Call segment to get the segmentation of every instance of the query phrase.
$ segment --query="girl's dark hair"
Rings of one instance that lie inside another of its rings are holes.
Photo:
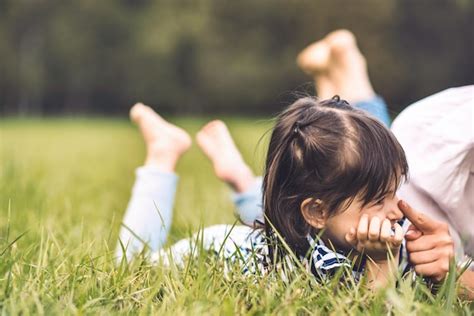
[[[275,236],[274,228],[296,255],[305,256],[309,248],[307,236],[316,233],[315,229],[305,221],[300,208],[303,201],[308,198],[320,199],[330,216],[345,210],[356,197],[365,205],[386,195],[389,191],[398,188],[400,181],[407,176],[408,167],[404,151],[392,133],[379,121],[362,111],[352,107],[345,101],[336,96],[331,99],[322,101],[309,97],[299,99],[279,115],[271,136],[266,163],[263,185],[263,205],[266,218],[264,226],[268,237]],[[270,243],[270,250],[273,254],[276,244]],[[284,247],[277,247],[279,255]]]

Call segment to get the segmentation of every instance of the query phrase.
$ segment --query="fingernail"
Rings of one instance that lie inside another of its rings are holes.
[[[409,206],[407,204],[404,200],[400,200],[400,206],[404,208],[407,208]]]

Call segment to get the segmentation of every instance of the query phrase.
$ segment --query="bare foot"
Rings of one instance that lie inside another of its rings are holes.
[[[223,181],[227,183],[237,192],[244,192],[254,183],[255,177],[252,171],[244,161],[239,151],[234,142],[226,125],[221,120],[214,120],[205,125],[196,135],[196,139],[199,146],[211,161],[213,165],[216,176]]]
[[[304,49],[298,54],[297,59],[297,63],[300,68],[307,74],[313,76],[317,73],[326,72],[330,56],[330,48],[324,39],[316,42],[311,44]]]
[[[327,35],[325,39],[331,50],[331,55],[328,66],[328,75],[335,87],[335,93],[352,103],[369,99],[375,96],[375,93],[369,79],[366,60],[360,51],[357,45],[355,36],[349,30],[337,30]]]
[[[133,122],[137,124],[141,132],[147,148],[147,156],[145,161],[145,165],[153,165],[165,172],[173,172],[179,158],[184,152],[188,150],[191,145],[191,138],[184,130],[166,121],[151,108],[141,103],[137,103],[130,109],[130,117]]]
[[[328,99],[335,95],[335,90],[332,82],[328,76],[328,66],[331,53],[330,52],[330,48],[324,39],[310,45],[298,54],[297,59],[297,64],[303,71],[314,79],[318,96],[323,99]]]
[[[370,99],[375,95],[368,76],[366,61],[357,46],[355,37],[349,30],[338,30],[328,34],[325,38],[310,45],[301,52],[297,58],[297,63],[302,70],[314,78],[317,92],[319,97],[323,99],[327,99],[337,94],[351,102],[355,102]]]

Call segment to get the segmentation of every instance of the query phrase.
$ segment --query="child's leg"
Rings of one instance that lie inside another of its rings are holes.
[[[173,173],[179,157],[189,148],[191,141],[189,135],[181,129],[167,122],[150,108],[141,104],[136,104],[130,112],[131,119],[139,126],[147,148],[147,155],[144,167],[138,168],[136,172],[136,179],[120,233],[120,241],[126,249],[126,254],[129,259],[134,254],[141,251],[146,245],[152,252],[161,248],[165,242],[171,223],[174,198],[178,177]],[[118,257],[122,257],[123,253],[120,243],[116,251]]]
[[[146,246],[152,251],[160,249],[165,242],[172,220],[172,213],[178,177],[173,173],[165,173],[152,166],[144,166],[136,169],[136,178],[132,193],[123,221],[119,238],[126,250],[127,257],[130,259],[132,255],[138,253]],[[120,243],[117,247],[117,255],[121,258],[122,252]]]
[[[370,113],[388,126],[390,125],[390,119],[386,105],[382,98],[376,95],[370,82],[367,69],[367,64],[365,59],[358,48],[353,34],[346,30],[339,30],[330,33],[323,39],[310,45],[301,52],[297,58],[297,62],[301,69],[314,78],[317,93],[320,98],[327,99],[336,94],[347,100],[353,105]]]
[[[246,226],[232,225],[216,225],[206,228],[196,233],[192,236],[181,240],[172,245],[167,249],[162,249],[151,254],[151,262],[167,266],[172,263],[182,267],[187,257],[197,255],[202,246],[203,250],[220,252],[221,256],[226,259],[235,258],[240,258],[240,255],[246,256],[245,249],[252,249],[252,241],[247,238],[253,232],[252,228]],[[239,255],[235,256],[238,252],[240,250]]]
[[[242,192],[234,192],[232,195],[232,199],[236,207],[236,214],[239,218],[244,224],[252,227],[256,226],[256,224],[265,222],[264,221],[262,199],[262,177],[255,177],[252,185],[248,187],[246,191]]]
[[[197,141],[202,150],[212,162],[217,177],[231,186],[234,191],[233,198],[237,211],[237,215],[245,225],[253,226],[256,220],[263,222],[263,216],[261,203],[262,199],[261,186],[261,178],[255,176],[250,168],[245,162],[241,154],[235,144],[225,124],[221,121],[212,121],[202,128],[197,135]]]
[[[383,99],[375,94],[368,77],[365,59],[357,47],[354,36],[349,31],[336,31],[327,35],[324,39],[309,46],[299,54],[297,61],[299,66],[307,73],[314,77],[317,93],[323,99],[327,99],[337,94],[351,102],[357,107],[370,113],[389,126],[390,122],[387,107]],[[220,121],[212,121],[198,133],[197,138],[198,143],[213,164],[216,175],[234,189],[233,199],[237,209],[237,215],[247,225],[253,226],[256,220],[263,222],[261,179],[256,177],[244,161],[224,123]]]
[[[391,123],[391,119],[389,115],[387,105],[382,97],[377,95],[372,98],[367,100],[355,102],[354,106],[365,111],[369,113],[380,120],[385,126],[390,127]]]
[[[214,120],[205,125],[196,135],[197,143],[206,155],[212,162],[216,176],[220,179],[228,184],[237,192],[244,192],[254,183],[255,176],[250,168],[245,162],[240,152],[236,146],[225,123],[219,120]]]

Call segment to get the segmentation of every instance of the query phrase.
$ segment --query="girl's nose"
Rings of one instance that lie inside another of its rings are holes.
[[[388,214],[387,212],[387,217],[389,220],[393,220],[397,221],[403,218],[404,215],[398,206],[398,201],[399,201],[398,197],[395,196],[395,197],[391,202],[389,205]]]

